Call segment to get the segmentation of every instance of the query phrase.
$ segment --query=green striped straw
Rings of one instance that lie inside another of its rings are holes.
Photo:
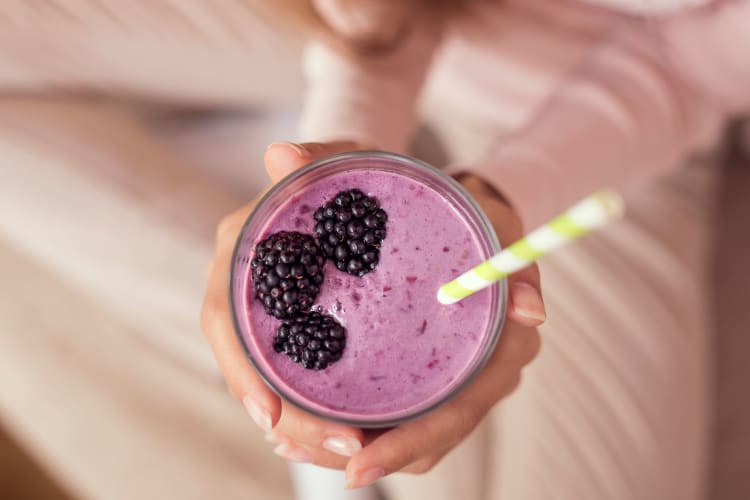
[[[547,253],[581,237],[601,227],[624,213],[624,203],[620,195],[610,190],[601,190],[581,201],[571,208],[479,265],[440,287],[437,297],[442,304],[453,304],[478,291],[529,265]]]

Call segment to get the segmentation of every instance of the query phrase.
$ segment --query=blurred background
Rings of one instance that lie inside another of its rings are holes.
[[[219,17],[206,2],[190,2],[186,9],[177,2],[118,4],[116,17],[106,2],[78,2],[76,10],[66,9],[65,2],[28,3],[24,0],[0,5],[0,271],[4,277],[0,292],[0,498],[9,500],[84,499],[163,499],[248,498],[249,492],[264,491],[263,499],[291,498],[285,463],[274,455],[240,404],[230,397],[198,325],[206,269],[213,252],[215,227],[220,218],[250,200],[268,181],[261,162],[268,142],[295,139],[303,83],[299,61],[300,47],[289,34],[276,31],[245,2],[227,2]]]
[[[120,5],[117,17],[101,1],[89,12],[69,12],[62,3],[19,2],[0,21],[0,276],[0,498],[46,500],[69,499],[248,498],[248,491],[264,491],[263,499],[291,498],[286,466],[271,453],[243,409],[229,397],[198,324],[206,267],[212,254],[214,228],[219,218],[247,201],[267,183],[261,161],[266,145],[275,140],[294,140],[302,95],[299,43],[242,2],[230,3],[220,18],[196,5],[187,10],[166,2],[158,21],[135,5]],[[750,127],[738,119],[716,156],[722,167],[721,204],[717,217],[711,288],[716,322],[716,430],[711,499],[750,498],[750,398],[746,397],[750,375],[750,310],[747,306],[750,287]],[[421,156],[433,161],[440,157],[428,135],[424,135]]]

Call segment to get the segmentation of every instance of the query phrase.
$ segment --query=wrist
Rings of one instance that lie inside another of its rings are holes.
[[[469,193],[486,214],[490,221],[498,231],[498,236],[503,247],[521,238],[524,234],[522,221],[518,213],[512,206],[501,192],[478,176],[470,173],[458,173],[453,176]]]

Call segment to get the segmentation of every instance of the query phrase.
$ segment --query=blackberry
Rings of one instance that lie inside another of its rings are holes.
[[[300,232],[275,232],[256,245],[254,257],[251,262],[255,296],[263,305],[266,312],[280,319],[290,318],[300,312],[305,312],[309,310],[319,292],[324,279],[325,257],[313,237]]]
[[[282,322],[278,327],[273,346],[276,352],[286,354],[293,362],[301,364],[306,369],[322,370],[341,358],[346,342],[346,330],[333,317],[314,311],[297,314],[291,319]]]
[[[336,268],[352,275],[360,277],[375,269],[379,261],[381,243],[386,236],[387,213],[381,208],[375,198],[367,196],[358,188],[339,192],[332,201],[318,208],[313,215],[316,221],[315,229],[320,247],[326,256],[334,262]]]

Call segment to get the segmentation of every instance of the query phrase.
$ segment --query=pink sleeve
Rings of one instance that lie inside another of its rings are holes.
[[[439,42],[439,27],[434,23],[420,22],[414,25],[406,37],[392,50],[378,55],[354,54],[344,54],[320,42],[313,43],[307,47],[304,60],[307,83],[307,92],[301,124],[301,139],[310,141],[353,140],[382,149],[399,152],[404,151],[414,127],[416,102],[434,52]]]
[[[679,15],[667,20],[633,26],[592,49],[590,58],[558,91],[523,130],[497,141],[487,158],[473,170],[493,184],[509,198],[519,211],[529,230],[596,189],[620,186],[627,182],[661,173],[678,164],[687,154],[714,142],[728,113],[750,110],[750,0],[726,0],[707,10]]]

